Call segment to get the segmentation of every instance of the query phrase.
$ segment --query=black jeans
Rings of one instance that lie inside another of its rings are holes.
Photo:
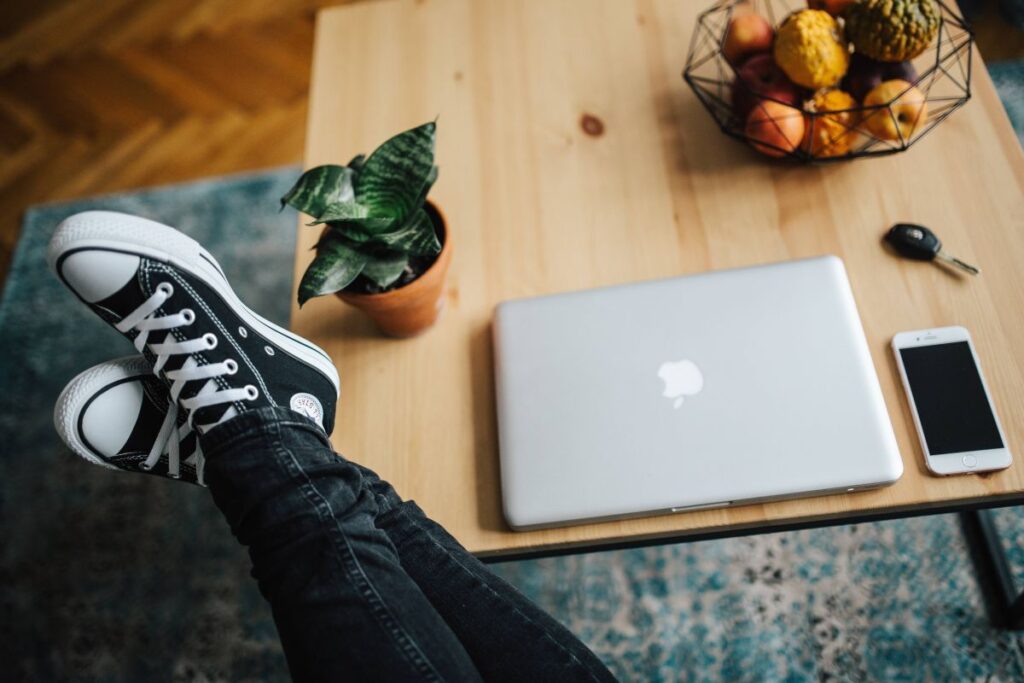
[[[286,410],[266,408],[236,417],[202,437],[208,486],[239,541],[248,547],[261,592],[270,603],[292,676],[298,681],[378,680],[505,681],[604,681],[615,680],[598,659],[564,627],[495,575],[412,502],[405,502],[378,476],[334,453],[325,435],[304,417]]]

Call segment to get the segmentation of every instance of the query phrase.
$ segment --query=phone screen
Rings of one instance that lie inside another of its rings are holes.
[[[933,455],[1003,448],[1003,443],[970,348],[966,341],[899,349],[929,453]]]

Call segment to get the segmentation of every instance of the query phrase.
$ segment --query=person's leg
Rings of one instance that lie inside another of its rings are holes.
[[[360,677],[407,678],[409,660],[407,648],[388,654],[395,642],[366,602],[351,600],[363,578],[338,558],[354,556],[387,605],[396,598],[400,601],[397,623],[413,608],[414,626],[432,625],[421,651],[453,655],[465,667],[467,647],[489,680],[514,680],[526,675],[538,680],[570,680],[608,677],[591,655],[567,631],[490,573],[412,503],[405,503],[372,472],[332,454],[320,428],[295,413],[277,410],[267,419],[258,412],[237,417],[201,439],[211,458],[206,473],[217,501],[240,538],[251,546],[256,577],[272,602],[286,651],[298,678],[333,677],[339,666],[353,671],[352,658],[373,669]],[[117,359],[89,369],[71,381],[55,406],[58,430],[66,443],[84,459],[104,467],[202,483],[201,452],[195,446],[195,435],[175,431],[163,447],[153,449],[168,415],[168,391],[155,377],[143,357]],[[178,462],[171,462],[166,450],[180,439]],[[458,680],[470,680],[474,674],[459,672]],[[410,587],[409,573],[420,588]],[[332,546],[344,538],[340,552]],[[299,590],[299,602],[289,595]]]
[[[139,217],[97,210],[68,217],[55,229],[46,257],[57,276],[84,304],[134,344],[166,392],[158,398],[146,383],[134,381],[134,364],[88,370],[64,390],[55,409],[55,425],[64,440],[89,461],[107,467],[203,483],[209,454],[215,498],[239,538],[250,547],[256,575],[273,608],[290,664],[299,680],[410,680],[472,680],[480,678],[457,639],[402,568],[386,536],[372,525],[376,510],[372,496],[364,495],[359,471],[334,457],[325,436],[332,431],[340,380],[330,357],[315,345],[259,317],[240,302],[214,258],[195,241],[171,227]],[[82,400],[91,392],[103,400]]]
[[[335,456],[324,434],[307,420],[282,409],[267,408],[240,415],[200,438],[206,459],[206,482],[239,541],[249,548],[255,578],[272,609],[292,675],[297,680],[479,680],[479,674],[452,631],[400,564],[393,544],[373,523],[378,512],[376,499],[361,482],[361,474],[352,464]]]
[[[479,679],[479,674],[452,629],[457,629],[497,678],[535,659],[586,662],[589,653],[559,626],[490,575],[441,530],[408,506],[397,505],[382,516],[359,470],[333,455],[325,435],[331,433],[339,384],[337,371],[326,352],[257,316],[239,302],[215,260],[199,244],[174,229],[146,219],[109,212],[84,212],[64,220],[52,237],[47,260],[63,283],[88,307],[132,342],[168,393],[157,398],[133,363],[91,369],[71,382],[55,406],[55,425],[66,443],[88,461],[107,467],[202,483],[207,479],[218,503],[239,539],[250,548],[255,574],[272,605],[289,661],[298,679]],[[539,670],[543,680],[566,678],[585,669],[563,664]],[[471,603],[479,598],[499,610],[486,616]],[[520,662],[502,659],[499,649],[525,654]],[[532,646],[512,642],[513,637],[536,641]],[[398,558],[395,545],[405,548],[405,559]],[[381,529],[393,529],[394,542]],[[491,633],[469,633],[472,627]]]
[[[595,655],[567,629],[505,581],[495,575],[479,560],[465,549],[441,526],[427,517],[414,502],[402,500],[392,487],[367,468],[356,465],[376,499],[380,511],[375,522],[395,546],[402,565],[458,637],[484,679],[490,681],[615,681],[614,677]]]

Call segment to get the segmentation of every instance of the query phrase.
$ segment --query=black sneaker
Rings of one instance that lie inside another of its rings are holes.
[[[204,485],[203,475],[204,459],[195,432],[183,424],[179,425],[175,413],[169,412],[170,405],[167,388],[162,381],[154,377],[149,361],[141,356],[133,356],[102,363],[79,374],[62,391],[54,409],[54,424],[63,441],[75,453],[89,462],[103,467],[134,472],[144,472]]]
[[[282,406],[303,414],[331,434],[339,388],[338,374],[328,355],[318,347],[256,315],[238,299],[214,258],[193,239],[170,227],[142,218],[113,212],[91,211],[70,216],[59,225],[49,245],[48,261],[60,279],[90,308],[132,341],[169,388],[170,411],[178,423],[202,432],[247,410],[267,406]]]

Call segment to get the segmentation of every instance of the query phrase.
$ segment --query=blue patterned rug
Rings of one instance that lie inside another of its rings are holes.
[[[1018,138],[1024,146],[1024,60],[1000,62],[988,66],[990,74],[1012,123],[1017,131]],[[1024,19],[1024,6],[1018,11]]]
[[[234,542],[207,494],[154,478],[117,475],[85,464],[64,450],[51,427],[51,408],[61,387],[77,371],[113,356],[132,352],[129,345],[76,302],[46,270],[44,255],[49,235],[63,216],[93,207],[137,213],[178,226],[204,243],[219,258],[243,299],[276,322],[287,323],[294,240],[294,216],[277,212],[277,200],[296,176],[296,167],[36,208],[29,210],[0,304],[0,572],[0,680],[77,681],[274,681],[288,678],[269,611],[248,575],[248,557]],[[947,515],[726,540],[501,564],[494,568],[581,636],[624,681],[1024,681],[1024,634],[991,629],[956,517]],[[1013,507],[998,513],[1004,541],[1024,588],[1024,512]],[[1012,105],[1021,106],[1019,66]]]

